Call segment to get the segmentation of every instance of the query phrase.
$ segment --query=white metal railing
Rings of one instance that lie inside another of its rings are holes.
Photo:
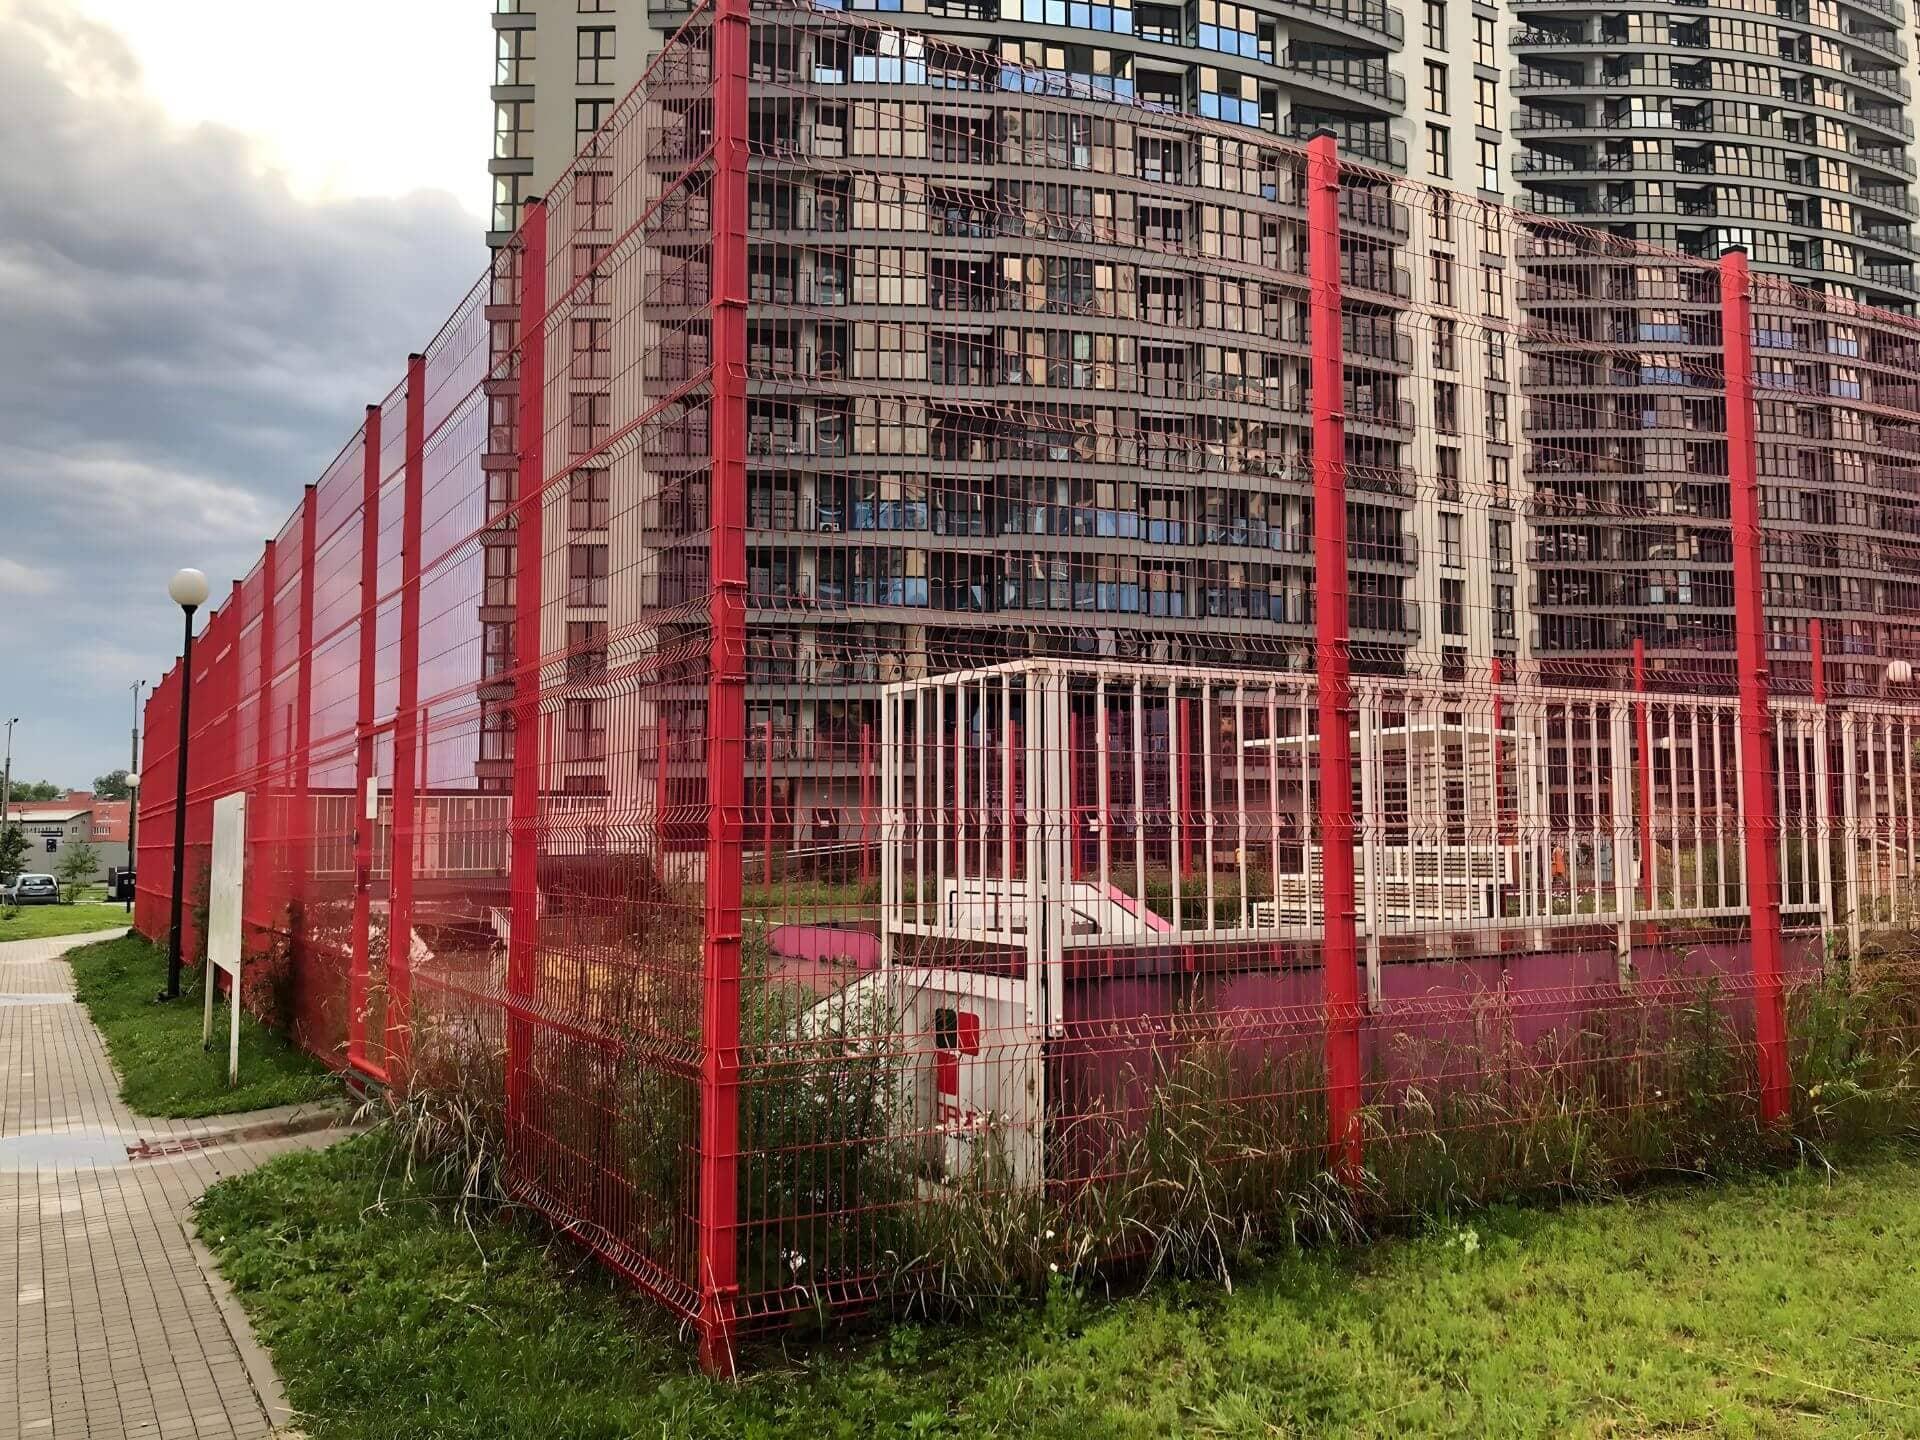
[[[882,908],[889,935],[1031,949],[1037,965],[1113,947],[1313,940],[1320,931],[1319,743],[1315,678],[1306,674],[1168,667],[1109,660],[1043,660],[915,679],[884,688],[880,747]],[[1376,979],[1383,946],[1401,937],[1469,930],[1531,932],[1610,926],[1627,976],[1635,922],[1704,927],[1749,915],[1738,698],[1361,677],[1351,690],[1357,922]],[[1911,714],[1857,707],[1845,713],[1793,698],[1772,704],[1782,916],[1798,925],[1903,923],[1916,913]],[[1835,881],[1835,793],[1843,816],[1844,893]],[[1834,732],[1843,726],[1846,774],[1833,774]]]

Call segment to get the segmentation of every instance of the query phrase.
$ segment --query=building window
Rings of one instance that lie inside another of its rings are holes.
[[[596,244],[573,245],[573,277],[576,285],[571,299],[578,305],[593,305],[603,303],[602,284],[604,276],[600,263],[608,247]]]
[[[573,196],[576,228],[580,230],[604,230],[612,228],[612,209],[613,175],[603,171],[590,171],[577,174],[573,188]]]
[[[1451,156],[1450,133],[1446,127],[1429,124],[1426,129],[1427,166],[1430,174],[1439,178],[1451,178]]]
[[[1458,368],[1457,349],[1457,320],[1440,316],[1433,321],[1433,363],[1435,368],[1451,370]]]
[[[1426,106],[1432,113],[1445,115],[1450,114],[1448,96],[1448,67],[1444,64],[1429,60],[1425,64],[1426,90]]]
[[[567,678],[569,682],[591,681],[604,678],[607,670],[606,621],[570,621],[567,625]]]
[[[1492,616],[1492,629],[1493,639],[1516,639],[1516,626],[1514,586],[1507,584],[1495,584],[1492,588],[1493,605]]]
[[[614,13],[614,0],[578,0],[578,13],[587,14],[609,14]]]
[[[608,602],[608,545],[579,543],[568,546],[569,578],[568,604],[579,607],[604,607]]]
[[[1476,64],[1491,68],[1495,67],[1494,29],[1495,21],[1483,16],[1475,16],[1474,60]]]
[[[530,177],[516,174],[494,175],[494,197],[491,229],[501,232],[513,232],[520,225],[523,197],[523,188]]]
[[[1446,502],[1459,503],[1461,498],[1460,471],[1461,451],[1452,447],[1437,447],[1436,453],[1438,488],[1438,498]]]
[[[605,393],[578,393],[573,396],[569,430],[572,454],[583,455],[594,453],[605,444],[610,430],[611,396]]]
[[[489,607],[511,607],[515,602],[515,580],[516,548],[507,544],[492,544],[485,547],[483,604]]]
[[[535,118],[534,102],[530,100],[500,102],[496,104],[496,126],[495,159],[531,159]]]
[[[1483,77],[1475,77],[1475,123],[1484,129],[1499,129],[1498,101],[1498,81]]]
[[[605,700],[595,699],[571,699],[565,702],[565,757],[568,762],[603,760],[606,754]]]
[[[576,140],[581,144],[598,132],[610,114],[613,102],[609,99],[584,99],[575,101],[576,117]]]
[[[603,468],[594,467],[577,470],[572,474],[569,489],[569,529],[575,531],[607,530],[609,517],[609,472]]]
[[[515,628],[513,622],[487,622],[483,627],[483,678],[492,678],[509,674],[515,664]]]
[[[510,709],[490,707],[483,709],[481,721],[481,736],[480,759],[484,761],[505,761],[513,759],[513,715]]]
[[[1465,581],[1457,579],[1442,579],[1440,583],[1440,624],[1443,635],[1462,636],[1466,635],[1465,616]]]
[[[1434,421],[1436,430],[1441,434],[1455,435],[1459,434],[1458,399],[1459,386],[1452,382],[1434,382]]]
[[[1508,443],[1507,416],[1507,396],[1504,392],[1488,391],[1485,393],[1484,416],[1485,431],[1489,441],[1500,444]]]
[[[1481,296],[1483,313],[1490,317],[1499,318],[1505,315],[1506,298],[1505,275],[1502,267],[1492,264],[1482,265],[1482,289]]]
[[[1441,563],[1447,567],[1457,569],[1464,568],[1463,533],[1463,518],[1459,513],[1441,512],[1440,518]]]
[[[1486,379],[1491,382],[1504,383],[1508,380],[1506,340],[1504,335],[1497,331],[1489,331],[1485,338]]]
[[[579,84],[612,84],[614,80],[613,63],[615,56],[615,30],[610,27],[583,27],[578,28],[576,80]]]
[[[1489,540],[1490,562],[1492,569],[1498,572],[1510,573],[1514,570],[1513,536],[1512,521],[1492,518],[1489,522]]]
[[[1445,0],[1424,0],[1424,27],[1426,44],[1432,49],[1447,50],[1447,18]]]
[[[1501,187],[1499,155],[1499,145],[1497,141],[1482,138],[1478,140],[1479,189],[1498,192]]]
[[[572,359],[571,370],[572,378],[586,380],[606,380],[611,376],[611,322],[606,319],[576,319],[571,322]]]
[[[535,30],[526,28],[496,30],[496,85],[508,86],[534,83],[532,63],[535,58]]]
[[[1454,283],[1453,279],[1454,267],[1453,258],[1443,252],[1434,251],[1429,253],[1429,299],[1434,305],[1444,308],[1453,308],[1455,303]]]

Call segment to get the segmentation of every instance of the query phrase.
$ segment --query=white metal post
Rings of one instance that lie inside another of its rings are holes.
[[[1362,885],[1360,915],[1366,938],[1365,962],[1369,1010],[1377,1010],[1382,1000],[1381,954],[1383,921],[1379,867],[1379,849],[1383,837],[1382,792],[1378,761],[1380,703],[1378,690],[1369,684],[1359,689],[1358,723],[1360,728],[1359,763],[1361,786],[1360,832],[1362,857]]]
[[[1861,943],[1859,904],[1858,842],[1859,836],[1856,753],[1856,722],[1854,712],[1849,710],[1842,713],[1841,726],[1843,769],[1842,787],[1844,863],[1847,892],[1847,918],[1849,956],[1859,956]]]
[[[1624,988],[1632,985],[1632,932],[1636,879],[1628,862],[1636,834],[1635,795],[1630,749],[1633,730],[1628,707],[1617,700],[1611,704],[1611,794],[1614,897],[1618,923],[1616,929],[1616,953],[1619,984]]]

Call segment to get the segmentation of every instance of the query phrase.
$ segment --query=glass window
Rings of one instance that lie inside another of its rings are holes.
[[[613,63],[615,56],[615,30],[611,27],[592,27],[582,26],[577,29],[576,68],[576,82],[582,84],[614,84]]]
[[[1425,63],[1426,93],[1426,106],[1432,113],[1446,115],[1450,113],[1448,94],[1448,66],[1428,59]]]
[[[1439,178],[1451,178],[1451,156],[1450,133],[1446,127],[1430,124],[1426,128],[1427,166],[1430,174]]]
[[[1498,100],[1498,81],[1483,77],[1475,77],[1475,124],[1483,128],[1499,129]]]
[[[569,487],[569,529],[575,531],[595,531],[608,529],[610,491],[609,472],[604,468],[591,467],[577,470],[571,476]]]
[[[529,29],[505,29],[496,31],[496,51],[497,59],[495,83],[499,85],[533,84],[532,62],[535,58],[535,30]]]
[[[495,159],[531,159],[534,124],[534,102],[530,100],[500,102],[496,104],[495,145]]]

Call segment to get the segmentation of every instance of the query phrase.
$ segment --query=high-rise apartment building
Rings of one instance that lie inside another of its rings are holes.
[[[1770,553],[1767,593],[1775,667],[1804,677],[1809,621],[1822,618],[1841,675],[1868,686],[1900,637],[1889,634],[1887,586],[1905,583],[1884,550],[1887,535],[1902,529],[1909,472],[1871,417],[1874,394],[1906,386],[1900,337],[1847,309],[1852,301],[1910,314],[1920,296],[1911,102],[1914,66],[1902,0],[1742,0],[1626,9],[1515,0],[1515,177],[1531,212],[1580,227],[1564,250],[1581,261],[1528,277],[1541,335],[1565,338],[1565,354],[1530,356],[1526,378],[1527,480],[1537,511],[1532,556],[1541,657],[1549,672],[1569,679],[1621,673],[1637,640],[1651,653],[1656,683],[1731,675],[1733,617],[1722,401],[1707,393],[1717,372],[1718,298],[1707,276],[1688,292],[1654,295],[1629,253],[1611,253],[1591,232],[1710,258],[1742,245],[1758,274],[1778,276],[1835,299],[1769,308],[1761,292],[1758,436],[1768,518],[1807,527],[1805,542]],[[1862,402],[1856,416],[1821,408],[1837,399]],[[1649,300],[1672,307],[1650,317]]]
[[[1348,195],[1347,399],[1354,641],[1359,666],[1461,678],[1517,656],[1528,621],[1510,486],[1516,466],[1506,333],[1516,261],[1498,214],[1503,49],[1490,5],[1427,0],[1411,34],[1400,10],[1359,0],[1085,4],[1048,0],[906,0],[875,18],[912,46],[918,34],[988,91],[1067,87],[1132,103],[1080,134],[1024,133],[1017,101],[988,123],[880,57],[834,53],[759,59],[807,78],[809,97],[759,101],[756,123],[811,145],[807,164],[757,159],[751,210],[751,371],[807,381],[756,385],[749,412],[749,734],[764,753],[754,781],[794,815],[850,778],[876,686],[888,679],[1051,650],[1310,669],[1313,631],[1304,189],[1274,149],[1228,137],[1336,132],[1344,157],[1433,182],[1443,199],[1410,208],[1379,187]],[[524,0],[497,17],[496,237],[579,144],[683,13],[598,0]],[[671,479],[585,470],[570,501],[563,636],[542,637],[548,652],[620,628],[621,580],[634,548],[671,545],[630,523]],[[605,784],[606,754],[649,743],[587,697],[570,702],[555,784],[587,792]],[[588,356],[571,406],[583,446],[606,378]],[[900,103],[837,102],[834,79],[854,90],[893,73]],[[590,175],[563,222],[574,245],[594,241]],[[489,611],[489,652],[510,656],[510,611]],[[482,776],[504,784],[510,736],[490,740]],[[1456,345],[1449,316],[1471,307],[1488,322]],[[496,500],[511,499],[511,454],[501,452]],[[842,161],[885,156],[884,179]],[[512,536],[492,549],[504,579]]]
[[[1516,174],[1532,209],[1656,245],[1712,257],[1731,244],[1746,247],[1754,268],[1895,311],[1910,312],[1920,295],[1916,258],[1912,100],[1915,71],[1902,0],[1749,0],[1638,9],[1515,0],[1522,23],[1513,30]]]

